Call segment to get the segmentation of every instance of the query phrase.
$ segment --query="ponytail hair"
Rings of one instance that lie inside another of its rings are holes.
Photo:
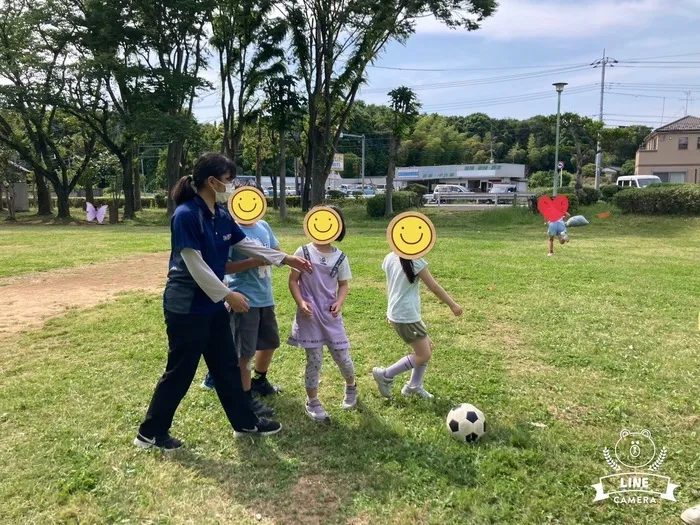
[[[192,174],[180,178],[173,189],[171,194],[172,198],[177,206],[193,199],[198,191],[203,188],[210,176],[220,180],[228,175],[235,179],[236,173],[236,166],[229,158],[219,153],[209,152],[201,155],[197,160],[194,166]]]
[[[188,201],[193,199],[196,194],[192,175],[180,177],[173,189],[171,195],[174,202],[178,206]]]
[[[416,277],[413,266],[413,262],[411,260],[400,258],[400,262],[405,275],[408,280],[410,284],[414,284]]]
[[[341,242],[344,238],[346,234],[346,231],[344,217],[342,212],[341,209],[334,205],[328,205],[327,207],[333,210],[337,213],[340,218],[341,226],[341,230],[340,234],[336,240],[337,242]]]

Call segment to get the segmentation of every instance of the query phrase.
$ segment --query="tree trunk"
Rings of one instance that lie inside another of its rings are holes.
[[[287,218],[286,191],[286,141],[285,132],[280,132],[280,165],[279,167],[280,171],[279,175],[280,179],[280,207],[279,205],[280,216],[283,220]]]
[[[85,185],[85,196],[86,202],[89,202],[94,205],[94,194],[92,182],[88,181]]]
[[[3,211],[4,207],[3,198],[2,184],[0,184],[0,212]],[[9,207],[9,202],[8,205]],[[8,198],[9,200],[9,197]]]
[[[260,119],[258,119],[257,137],[256,154],[256,185],[258,189],[262,189],[262,128],[262,123]]]
[[[124,219],[135,219],[134,187],[133,182],[133,151],[131,147],[128,147],[122,164],[123,172],[123,182],[122,187],[124,195]]]
[[[392,134],[390,137],[388,161],[388,166],[386,182],[385,205],[385,217],[389,218],[393,216],[393,185],[395,169],[395,164],[398,139]]]
[[[168,186],[168,194],[167,209],[169,218],[174,213],[176,206],[172,198],[172,191],[180,176],[180,161],[184,144],[182,140],[175,140],[170,143],[168,147],[166,166],[166,175]]]
[[[62,185],[54,185],[54,190],[57,196],[57,204],[58,212],[57,217],[63,219],[70,218],[69,193]]]
[[[133,167],[134,179],[134,211],[142,211],[141,192],[141,174],[138,159],[133,159],[137,162],[132,162]]]
[[[35,173],[35,180],[37,195],[37,203],[38,211],[37,215],[42,216],[47,216],[52,214],[51,195],[47,185],[47,182],[43,175]]]

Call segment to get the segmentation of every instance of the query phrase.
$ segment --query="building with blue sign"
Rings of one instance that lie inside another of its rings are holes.
[[[525,165],[517,164],[474,164],[466,165],[457,165],[406,167],[396,168],[396,180],[405,183],[418,183],[430,186],[437,184],[458,184],[477,191],[487,192],[493,184],[512,184],[517,186],[517,191],[525,191],[527,184],[525,177]]]

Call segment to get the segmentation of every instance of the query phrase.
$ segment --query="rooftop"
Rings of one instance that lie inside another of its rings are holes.
[[[687,116],[680,119],[670,123],[655,130],[656,133],[661,132],[694,131],[700,131],[700,118],[692,116]]]

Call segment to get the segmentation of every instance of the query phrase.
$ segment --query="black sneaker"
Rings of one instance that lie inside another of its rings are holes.
[[[250,401],[250,407],[257,417],[273,417],[275,412],[274,409],[265,405],[259,400],[251,396]]]
[[[253,378],[251,381],[251,388],[252,392],[258,395],[263,397],[273,395],[282,391],[278,386],[273,385],[265,378]]]
[[[252,429],[248,429],[234,430],[235,437],[240,438],[248,436],[268,436],[276,434],[282,429],[282,425],[278,422],[270,421],[262,417]]]
[[[147,438],[140,433],[139,432],[133,441],[134,445],[142,449],[146,450],[155,448],[168,452],[176,450],[183,446],[183,442],[167,434],[164,438]]]

